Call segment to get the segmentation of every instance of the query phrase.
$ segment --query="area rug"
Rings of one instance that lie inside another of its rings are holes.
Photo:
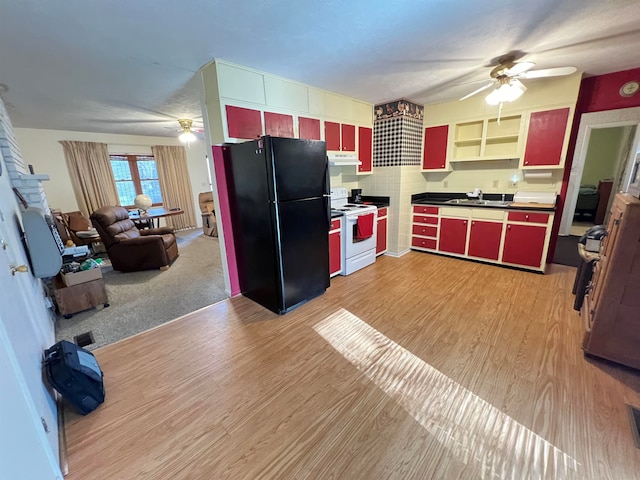
[[[578,251],[578,241],[580,237],[571,235],[567,236],[559,236],[557,241],[556,248],[553,259],[553,263],[577,267],[581,261]]]
[[[68,319],[58,316],[56,324],[56,339],[74,341],[75,336],[91,331],[94,342],[85,348],[94,349],[133,335],[227,298],[225,291],[218,238],[205,236],[201,229],[181,231],[176,234],[180,254],[167,271],[154,270],[126,273],[115,271],[105,262],[103,274],[110,306],[106,308],[93,309],[77,313]]]

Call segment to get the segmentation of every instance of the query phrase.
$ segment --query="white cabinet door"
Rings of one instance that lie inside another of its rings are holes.
[[[307,87],[303,85],[273,77],[266,75],[264,79],[266,98],[266,102],[268,106],[306,112],[309,104]]]
[[[217,65],[219,90],[221,97],[233,99],[259,104],[265,104],[264,85],[264,79],[263,75],[247,70],[221,63]]]

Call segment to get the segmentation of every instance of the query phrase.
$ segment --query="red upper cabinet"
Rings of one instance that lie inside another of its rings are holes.
[[[341,145],[343,151],[350,151],[355,152],[356,148],[355,133],[355,125],[343,124],[341,126]]]
[[[467,227],[467,220],[448,218],[440,218],[440,225],[438,250],[440,251],[464,255],[466,247]]]
[[[446,161],[448,134],[449,129],[448,125],[441,125],[443,126],[430,127],[425,129],[424,142],[424,148],[422,168],[424,170],[441,170],[446,168]]]
[[[340,124],[333,122],[325,121],[325,135],[326,149],[332,151],[340,151]]]
[[[299,139],[319,140],[321,139],[320,132],[320,120],[302,117],[298,117],[299,127]]]
[[[562,162],[562,155],[566,129],[570,110],[569,108],[559,109],[532,113],[530,118],[523,167],[542,166],[561,166]]]
[[[279,137],[294,138],[293,127],[293,117],[290,115],[273,113],[271,112],[264,112],[265,130],[265,134]]]
[[[358,166],[358,172],[362,173],[367,172],[372,172],[372,129],[367,127],[358,127],[358,159],[363,163]]]
[[[254,139],[259,138],[262,134],[262,128],[261,111],[250,109],[226,105],[226,109],[228,133],[230,138],[247,139]]]
[[[542,263],[542,255],[544,250],[547,228],[543,226],[507,224],[507,230],[505,236],[505,241],[503,251],[502,261],[506,263],[539,268]]]
[[[474,257],[488,259],[497,261],[499,257],[500,245],[502,233],[502,223],[493,222],[489,222],[474,220],[471,224],[469,239],[468,255]]]

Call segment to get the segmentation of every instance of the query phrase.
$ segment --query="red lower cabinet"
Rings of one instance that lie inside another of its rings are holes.
[[[378,220],[377,223],[376,251],[377,255],[382,253],[387,250],[387,217]]]
[[[329,254],[330,272],[330,276],[341,272],[341,231],[337,231],[329,234]]]
[[[507,224],[502,260],[503,262],[518,265],[534,267],[540,267],[542,263],[542,255],[544,250],[547,228],[546,226],[523,225]]]
[[[493,260],[498,260],[499,256],[501,236],[502,234],[502,223],[489,222],[474,220],[471,224],[469,239],[468,256]]]
[[[467,233],[467,220],[448,218],[440,218],[440,225],[438,249],[440,251],[464,255],[465,253]]]

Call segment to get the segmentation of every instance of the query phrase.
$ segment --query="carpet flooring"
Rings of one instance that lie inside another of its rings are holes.
[[[106,308],[92,309],[77,313],[67,320],[58,315],[56,325],[56,339],[73,341],[76,335],[91,331],[95,342],[85,348],[94,349],[133,335],[227,298],[225,291],[218,238],[205,236],[200,228],[176,233],[180,255],[166,271],[154,270],[126,273],[115,271],[109,266],[102,267],[104,279],[110,306]]]
[[[553,263],[577,267],[581,261],[578,251],[577,244],[580,237],[571,235],[566,236],[559,236],[558,239],[553,259]]]

